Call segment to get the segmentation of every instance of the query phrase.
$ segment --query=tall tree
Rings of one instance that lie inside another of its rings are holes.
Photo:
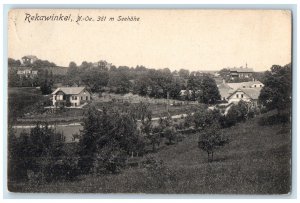
[[[208,76],[204,76],[201,85],[201,90],[199,95],[198,100],[200,103],[211,104],[215,104],[219,99],[220,101],[221,97],[217,86],[215,80]]]
[[[228,138],[221,133],[220,126],[215,122],[209,127],[204,129],[199,135],[198,147],[207,153],[208,157],[208,162],[211,161],[213,161],[214,155],[215,150],[223,146],[229,142]],[[210,156],[211,154],[211,158]]]
[[[84,128],[82,132],[83,133],[79,144],[79,154],[80,156],[79,165],[83,172],[88,172],[97,164],[96,168],[103,167],[112,172],[116,172],[118,167],[124,160],[129,155],[136,151],[140,147],[139,141],[140,141],[137,129],[136,121],[133,116],[128,113],[116,111],[112,109],[108,109],[104,108],[100,111],[92,107],[88,110],[86,118],[84,121]]]
[[[180,77],[181,77],[185,79],[187,79],[189,76],[189,70],[184,69],[180,69],[178,73]]]
[[[285,109],[290,108],[291,104],[291,64],[288,64],[282,67],[278,65],[274,65],[271,67],[271,71],[267,71],[265,72],[264,83],[264,87],[263,87],[259,96],[259,102],[269,110],[277,109],[279,114]]]

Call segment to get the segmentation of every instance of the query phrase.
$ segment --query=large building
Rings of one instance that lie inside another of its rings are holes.
[[[248,68],[246,63],[246,67],[245,68],[243,67],[238,67],[230,68],[230,76],[231,80],[234,80],[236,78],[244,79],[253,78],[253,74],[254,72],[252,68]]]
[[[93,67],[97,67],[103,70],[109,70],[111,68],[112,64],[107,62],[108,61],[102,60],[99,61],[94,63],[93,62]]]
[[[36,56],[32,55],[29,55],[22,57],[22,64],[26,66],[33,64],[34,62],[38,60],[38,58]]]
[[[53,106],[58,107],[64,106],[69,107],[77,107],[91,100],[91,95],[89,91],[87,91],[85,87],[58,87],[52,94],[52,98]]]
[[[24,77],[29,78],[33,78],[37,76],[38,75],[38,71],[37,70],[33,70],[29,68],[30,69],[25,69],[19,70],[18,69],[17,74],[20,78]]]
[[[221,98],[224,102],[233,103],[237,103],[241,100],[248,102],[251,102],[256,105],[258,104],[258,98],[260,94],[261,89],[264,87],[264,84],[259,81],[242,82],[238,83],[226,83],[223,79],[223,83],[218,85],[219,93],[220,91]]]

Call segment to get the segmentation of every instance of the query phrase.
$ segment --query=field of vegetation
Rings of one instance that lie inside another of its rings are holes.
[[[282,124],[269,126],[262,126],[258,124],[260,116],[228,128],[222,129],[222,133],[228,135],[230,143],[216,151],[213,162],[207,162],[207,153],[199,149],[197,143],[199,137],[195,134],[188,134],[184,140],[175,145],[170,145],[162,144],[157,153],[148,154],[139,160],[139,166],[127,167],[122,173],[116,174],[101,174],[95,175],[91,174],[79,176],[76,181],[60,181],[37,185],[26,183],[26,186],[21,183],[9,185],[10,190],[26,192],[73,192],[96,193],[163,193],[216,194],[285,194],[290,191],[291,177],[290,163],[291,151],[290,125],[286,124]],[[142,163],[152,163],[147,165]]]
[[[27,87],[29,88],[23,87],[13,87],[8,89],[8,100],[9,118],[12,119],[16,119],[17,117],[21,117],[26,113],[36,110],[36,108],[41,108],[42,105],[43,107],[43,102],[47,101],[50,99],[47,97],[42,95],[40,91],[34,87]]]

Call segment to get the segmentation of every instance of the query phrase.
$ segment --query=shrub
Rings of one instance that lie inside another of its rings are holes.
[[[146,170],[146,174],[147,184],[150,189],[157,192],[159,190],[165,191],[170,188],[172,184],[170,183],[173,181],[174,177],[174,173],[168,168],[167,168],[162,160],[156,160],[156,159],[152,157],[148,157],[144,163],[143,162],[144,167]]]
[[[176,141],[177,133],[176,134],[176,129],[173,127],[166,127],[163,132],[164,137],[169,140],[168,144],[173,144],[174,141]]]

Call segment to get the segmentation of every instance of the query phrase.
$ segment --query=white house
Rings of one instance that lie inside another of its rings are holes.
[[[89,91],[87,91],[85,87],[58,87],[52,94],[52,98],[53,106],[59,107],[61,106],[65,106],[70,107],[68,106],[75,107],[76,107],[87,102],[91,100],[91,95]]]
[[[246,101],[244,102],[249,102],[253,103],[254,106],[257,106],[258,104],[258,96],[259,98],[261,88],[240,88],[236,90],[227,97],[228,103],[237,103],[241,100]]]
[[[38,58],[36,56],[32,55],[28,55],[23,57],[22,56],[22,61],[23,65],[30,65],[34,63],[34,62],[38,60]]]
[[[28,77],[32,78],[36,77],[38,75],[38,71],[36,70],[28,69],[24,69],[22,70],[18,70],[17,73],[18,76],[21,77],[26,76],[24,77],[30,78]]]

